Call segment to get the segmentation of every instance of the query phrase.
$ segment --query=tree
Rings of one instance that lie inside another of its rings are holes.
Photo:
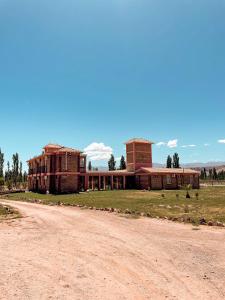
[[[213,178],[215,181],[218,177],[216,168],[214,166],[213,171]]]
[[[220,180],[224,180],[225,178],[225,171],[223,170],[222,170],[218,172],[218,179]]]
[[[117,169],[116,168],[115,165],[116,167],[116,162],[113,154],[111,154],[111,156],[108,162],[108,165],[109,171],[113,171]]]
[[[174,153],[173,158],[173,168],[180,168],[179,157],[178,153]]]
[[[92,169],[92,165],[91,161],[89,161],[88,166],[88,170],[91,171]]]
[[[12,179],[15,186],[16,186],[17,182],[18,182],[19,168],[19,157],[18,153],[14,153],[16,154],[13,154],[12,159]]]
[[[212,179],[213,175],[212,177],[213,173],[213,170],[211,169],[209,169],[209,178]]]
[[[23,182],[27,182],[27,178],[28,176],[26,171],[24,171],[23,176]]]
[[[168,155],[167,159],[167,163],[166,164],[167,168],[172,168],[172,159],[170,155]]]
[[[5,180],[6,182],[10,180],[11,180],[12,174],[11,175],[10,164],[8,160],[7,165],[7,170],[5,172]]]
[[[122,154],[120,161],[120,165],[119,169],[121,170],[125,170],[126,168],[126,164],[124,156]]]
[[[206,168],[202,168],[204,169],[201,169],[201,173],[200,178],[203,180],[207,179],[207,175]]]
[[[4,188],[5,182],[3,177],[0,177],[0,190],[1,192]]]
[[[204,174],[204,170],[201,170],[200,179],[203,179],[201,180],[205,179]]]
[[[207,179],[207,174],[206,169],[205,167],[203,173],[204,171],[204,179]]]
[[[1,152],[1,147],[0,150],[0,177],[3,177],[4,176],[3,172],[4,174],[4,153]]]
[[[21,184],[23,180],[22,167],[22,163],[20,160],[19,169],[19,181]]]

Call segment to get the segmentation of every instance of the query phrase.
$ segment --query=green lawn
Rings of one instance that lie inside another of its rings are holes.
[[[136,190],[116,191],[97,191],[77,194],[61,195],[47,195],[32,193],[25,193],[11,194],[3,197],[15,200],[30,201],[32,202],[36,199],[41,200],[45,204],[56,204],[60,202],[66,205],[84,205],[88,207],[105,208],[113,207],[119,209],[123,212],[127,209],[134,214],[144,213],[151,217],[156,217],[172,219],[179,221],[184,221],[198,224],[200,219],[204,217],[207,222],[211,220],[225,223],[225,187],[207,187],[200,190],[191,190],[190,192],[191,199],[186,199],[186,190],[172,191],[140,191]],[[200,194],[197,199],[196,193]]]

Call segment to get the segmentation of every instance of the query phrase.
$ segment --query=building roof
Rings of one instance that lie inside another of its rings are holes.
[[[67,152],[74,153],[79,153],[83,152],[77,149],[66,147],[61,147],[60,149],[55,152],[58,152],[63,153]]]
[[[50,143],[48,144],[42,148],[44,149],[48,148],[52,148],[59,149],[61,148],[64,147],[58,144],[54,144]]]
[[[48,143],[50,144],[46,145],[43,149],[45,150],[48,149],[48,148],[53,150],[53,152],[64,152],[62,153],[67,152],[75,153],[79,153],[83,152],[81,151],[80,150],[68,147],[61,146],[63,145]]]
[[[100,175],[98,176],[109,175],[122,175],[120,176],[125,175],[134,175],[134,172],[130,172],[125,169],[126,170],[119,170],[107,171],[109,170],[104,171],[100,170],[96,171],[89,171],[89,169],[86,173],[91,176],[91,175],[95,176]]]
[[[154,144],[154,142],[152,142],[152,141],[141,138],[134,138],[132,139],[131,139],[126,142],[125,143],[125,144],[136,143],[141,143],[150,144]]]
[[[199,174],[199,172],[192,169],[174,168],[143,168],[143,167],[136,171],[136,173],[141,173],[156,174]]]

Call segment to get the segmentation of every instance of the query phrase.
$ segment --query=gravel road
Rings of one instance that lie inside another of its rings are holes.
[[[0,299],[92,299],[133,299],[137,300],[148,299],[225,299],[225,229],[206,227],[202,226],[200,230],[193,230],[192,226],[148,218],[130,219],[105,212],[86,210],[68,207],[60,207],[1,200],[0,203],[7,203],[18,209],[24,217],[16,220],[0,223]]]

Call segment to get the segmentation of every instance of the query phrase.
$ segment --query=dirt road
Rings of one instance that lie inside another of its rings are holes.
[[[116,215],[97,211],[83,210],[76,208],[48,206],[10,201],[11,205],[19,209],[25,218],[0,224],[0,299],[107,299],[225,299],[225,229],[203,227],[199,230],[192,230],[192,226],[147,218],[129,219]]]

